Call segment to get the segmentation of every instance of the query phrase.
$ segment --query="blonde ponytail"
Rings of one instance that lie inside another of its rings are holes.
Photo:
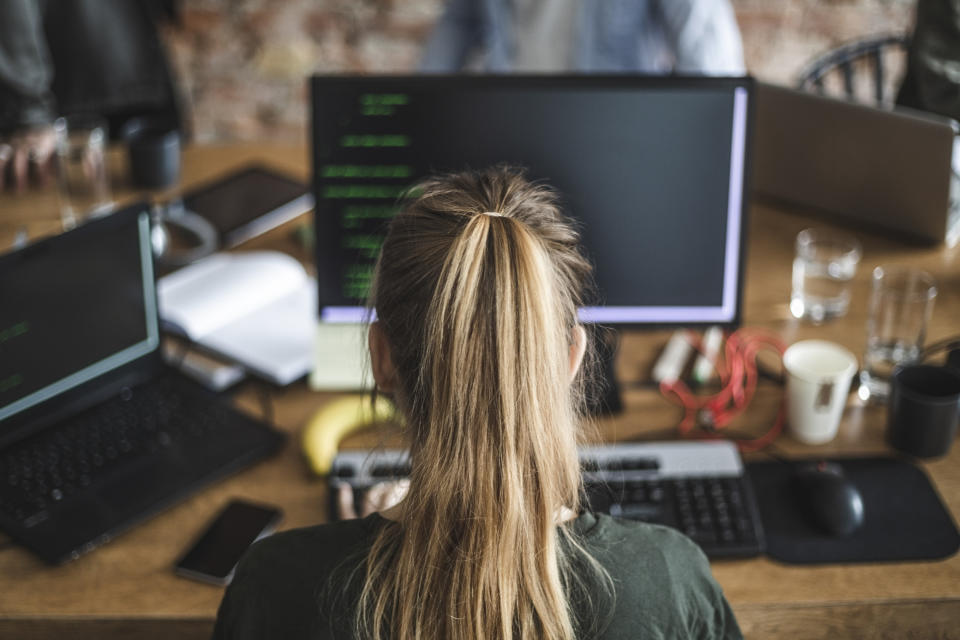
[[[561,217],[550,190],[529,183],[510,170],[501,168],[482,173],[458,174],[423,183],[420,195],[392,222],[377,268],[373,301],[390,347],[400,383],[397,399],[408,418],[412,466],[410,488],[402,507],[402,521],[382,527],[368,556],[357,620],[360,637],[473,639],[506,638],[571,640],[578,630],[569,603],[571,553],[583,552],[576,542],[559,540],[569,532],[557,520],[564,508],[579,510],[581,479],[576,449],[579,394],[569,380],[569,350],[589,266],[577,251],[577,235]]]

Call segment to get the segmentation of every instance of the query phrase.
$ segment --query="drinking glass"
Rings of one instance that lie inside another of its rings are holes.
[[[54,127],[56,142],[57,174],[61,208],[61,219],[64,229],[72,228],[87,218],[106,213],[113,209],[107,173],[105,150],[107,131],[105,123],[97,118],[82,116],[69,116],[55,120]]]
[[[889,392],[889,382],[895,367],[919,360],[937,291],[933,278],[925,271],[904,267],[879,266],[874,269],[872,279],[872,289],[868,312],[867,327],[867,341],[858,394],[864,400],[885,402]]]
[[[813,229],[806,229],[798,234],[796,241],[796,250],[793,268],[790,310],[795,317],[819,323],[831,318],[843,317],[848,310],[850,299],[850,281],[854,275],[861,256],[861,246],[855,238]]]

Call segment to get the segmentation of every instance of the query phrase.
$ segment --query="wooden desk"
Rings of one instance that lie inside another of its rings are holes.
[[[41,638],[68,637],[207,638],[223,590],[175,577],[170,568],[176,558],[228,498],[239,496],[279,504],[285,511],[284,528],[320,523],[325,517],[325,482],[309,477],[293,437],[279,456],[201,493],[76,562],[52,569],[16,547],[0,549],[0,638]],[[938,562],[830,566],[810,568],[786,566],[765,558],[714,563],[713,568],[748,638],[960,637],[960,555]],[[853,285],[853,301],[848,317],[816,328],[793,320],[787,309],[795,234],[805,226],[829,224],[758,204],[751,211],[744,323],[776,330],[788,342],[813,336],[841,343],[862,354],[870,271],[873,265],[896,263],[921,267],[933,273],[940,287],[929,337],[930,341],[960,332],[960,250],[920,248],[861,233],[865,254]],[[260,160],[306,178],[306,149],[263,145],[191,148],[184,155],[184,184],[189,185],[251,160]],[[599,423],[600,435],[611,440],[669,436],[679,414],[654,391],[634,386],[625,391],[625,414]],[[803,446],[782,435],[776,446],[796,455],[873,454],[887,451],[882,438],[884,419],[881,410],[861,406],[852,398],[838,437],[826,446]],[[25,225],[33,236],[58,230],[56,199],[48,193],[17,198],[0,195],[0,247],[8,247],[18,226]],[[625,334],[617,363],[618,378],[628,383],[643,379],[669,332]],[[298,384],[274,393],[275,421],[295,436],[313,411],[330,398]],[[923,464],[955,518],[960,514],[960,447],[955,446],[946,458]],[[775,415],[779,392],[772,387],[759,396],[740,424],[741,429],[762,431]],[[237,393],[238,404],[256,414],[259,410],[253,387],[244,387]],[[362,434],[344,443],[350,448],[378,443],[378,434]],[[256,241],[257,246],[286,241],[287,229]],[[129,191],[119,187],[114,191],[127,198]]]

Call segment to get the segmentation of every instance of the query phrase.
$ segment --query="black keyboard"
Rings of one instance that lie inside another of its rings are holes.
[[[762,551],[762,535],[758,527],[759,520],[744,477],[696,476],[683,479],[627,479],[585,483],[588,499],[593,510],[624,518],[664,524],[680,530],[697,543],[711,557],[747,557],[757,555]]]
[[[29,520],[52,504],[64,500],[134,458],[150,455],[173,446],[191,445],[190,441],[222,437],[218,432],[229,428],[228,410],[221,405],[198,402],[198,397],[184,394],[175,380],[167,378],[151,384],[125,390],[118,398],[100,405],[52,429],[47,430],[0,453],[0,511],[9,518],[29,525]]]
[[[618,517],[666,525],[682,531],[698,544],[710,558],[757,556],[764,550],[764,538],[754,494],[736,447],[729,442],[663,442],[659,443],[623,444],[582,448],[580,455],[587,499],[592,510]],[[351,485],[358,504],[367,488],[378,482],[404,477],[410,473],[405,452],[396,450],[340,452],[335,460],[331,476],[332,489],[345,482]],[[330,519],[336,519],[335,491],[331,491]]]
[[[123,391],[120,395],[0,451],[0,522],[13,535],[29,547],[35,531],[38,542],[34,550],[53,563],[79,554],[109,539],[113,533],[206,483],[259,459],[280,447],[283,435],[240,413],[194,383],[174,374]],[[55,528],[65,535],[67,526],[76,529],[83,545],[74,548],[69,536],[50,535],[47,529]]]

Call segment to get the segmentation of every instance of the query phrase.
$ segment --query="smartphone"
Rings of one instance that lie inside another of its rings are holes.
[[[218,180],[186,193],[183,197],[183,205],[185,209],[198,215],[208,221],[216,231],[220,248],[230,248],[294,218],[313,208],[313,198],[307,186],[299,181],[262,166],[250,166],[233,172]]]
[[[175,572],[179,575],[218,585],[227,585],[231,580],[236,566],[243,554],[251,544],[274,531],[282,518],[282,511],[275,507],[234,499],[218,514],[200,537],[175,565]]]

